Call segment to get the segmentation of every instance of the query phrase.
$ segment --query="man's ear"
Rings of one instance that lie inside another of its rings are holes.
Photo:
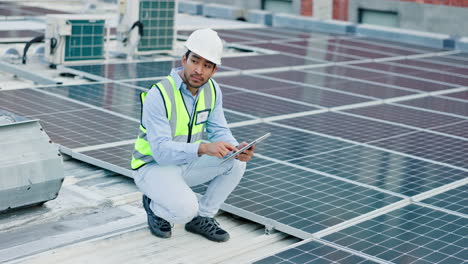
[[[218,67],[217,64],[213,69],[212,75],[215,74],[216,70],[217,72]]]
[[[181,64],[182,62],[182,66],[186,66],[185,65],[187,62],[187,58],[184,54],[182,57]]]

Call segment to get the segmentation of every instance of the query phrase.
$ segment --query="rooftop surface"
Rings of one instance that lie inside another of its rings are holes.
[[[222,87],[226,116],[235,138],[251,140],[270,131],[273,136],[259,146],[242,181],[223,205],[219,220],[233,235],[228,243],[216,244],[185,232],[181,226],[176,226],[173,239],[164,240],[151,236],[146,226],[146,215],[141,206],[141,195],[130,178],[129,161],[140,117],[139,93],[168,74],[170,68],[178,66],[183,47],[179,40],[172,55],[127,60],[108,58],[102,62],[66,65],[50,70],[33,55],[30,64],[21,67],[64,84],[42,86],[6,73],[0,93],[0,106],[31,119],[39,119],[50,137],[67,157],[65,163],[66,178],[58,198],[40,207],[21,209],[0,216],[0,260],[12,263],[98,262],[163,263],[306,263],[315,261],[345,263],[464,263],[468,257],[466,246],[467,225],[468,125],[468,55],[458,50],[417,45],[353,34],[341,34],[259,26],[254,24],[178,14],[177,18],[178,38],[183,41],[193,29],[215,24],[228,49],[215,79]],[[112,6],[105,5],[106,15],[112,17]],[[207,186],[198,186],[193,189],[202,194]]]

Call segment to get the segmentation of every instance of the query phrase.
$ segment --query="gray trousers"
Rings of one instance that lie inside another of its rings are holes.
[[[177,166],[162,166],[155,164],[148,164],[133,172],[133,177],[136,184],[139,189],[152,200],[150,207],[155,214],[160,217],[171,223],[178,224],[182,224],[188,222],[198,215],[205,217],[213,217],[217,212],[222,204],[240,181],[245,171],[246,163],[235,159],[230,160],[220,165],[222,160],[211,156],[204,155],[188,164]],[[197,185],[211,181],[204,195],[199,200],[190,187]]]

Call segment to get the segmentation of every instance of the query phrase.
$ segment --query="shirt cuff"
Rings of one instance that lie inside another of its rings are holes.
[[[194,143],[192,144],[187,144],[186,153],[188,154],[188,158],[191,160],[198,158],[198,151],[200,143]]]

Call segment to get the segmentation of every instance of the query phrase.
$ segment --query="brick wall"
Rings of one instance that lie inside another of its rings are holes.
[[[349,0],[333,0],[333,14],[332,18],[335,20],[349,21],[348,20],[348,12]]]
[[[313,12],[313,0],[301,0],[301,15],[306,16],[312,16]]]

